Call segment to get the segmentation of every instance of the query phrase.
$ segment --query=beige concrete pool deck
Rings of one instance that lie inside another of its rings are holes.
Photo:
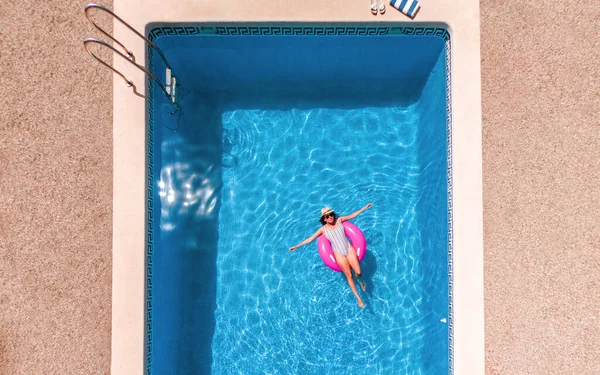
[[[456,374],[481,374],[484,370],[483,271],[483,218],[481,160],[481,115],[478,1],[470,0],[453,5],[441,0],[429,0],[429,6],[419,11],[419,25],[448,25],[452,43],[452,125],[453,223],[453,304],[452,315],[453,337],[453,366]],[[130,88],[117,82],[114,86],[113,139],[113,283],[112,306],[112,374],[142,374],[144,362],[145,293],[146,213],[146,100],[133,95]],[[383,16],[374,17],[363,1],[332,0],[327,2],[327,9],[336,11],[323,12],[323,0],[308,0],[297,2],[231,1],[218,3],[220,7],[212,7],[213,3],[199,4],[194,1],[178,1],[176,8],[165,2],[150,3],[140,0],[114,0],[115,13],[130,15],[127,20],[136,30],[145,30],[149,23],[187,23],[208,24],[216,22],[229,24],[266,22],[321,23],[369,23],[378,24],[396,22],[400,27],[417,24],[393,8]],[[146,48],[144,42],[117,22],[114,29],[115,36],[137,56],[143,56]],[[115,59],[114,66],[133,81],[143,83],[145,75],[123,59]],[[138,84],[138,90],[144,94],[146,88]]]
[[[455,262],[455,286],[471,290],[458,296],[456,326],[474,325],[475,331],[455,338],[456,374],[600,374],[600,70],[599,5],[593,0],[559,2],[544,0],[531,5],[513,1],[450,2],[424,0],[415,22],[446,22],[453,36],[453,78],[454,123],[464,125],[467,118],[482,117],[480,128],[457,128],[468,134],[454,140],[456,205],[469,206],[484,213],[478,224],[455,228],[455,245],[466,258]],[[0,3],[0,110],[0,374],[141,374],[143,363],[143,266],[144,216],[144,161],[144,100],[134,96],[121,79],[91,59],[81,44],[87,36],[99,36],[83,16],[85,2],[69,1],[56,4],[8,0]],[[388,5],[386,15],[371,16],[367,0],[282,2],[249,1],[191,2],[171,8],[162,1],[102,1],[142,32],[148,20],[204,22],[272,21],[407,22],[407,18]],[[138,56],[144,56],[142,43],[124,34],[124,29],[116,25],[115,35],[122,35]],[[143,89],[144,76],[125,67],[128,76]],[[462,298],[481,295],[471,311]],[[476,177],[460,173],[466,166]],[[471,362],[459,358],[474,354]]]

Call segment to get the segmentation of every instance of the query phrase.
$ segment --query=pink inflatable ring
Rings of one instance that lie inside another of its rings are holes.
[[[366,240],[361,230],[351,222],[345,221],[342,224],[345,230],[345,234],[349,239],[356,250],[359,262],[362,261],[366,253]],[[322,234],[318,239],[318,252],[323,262],[331,269],[338,272],[342,272],[342,270],[336,261],[332,250],[330,241]]]

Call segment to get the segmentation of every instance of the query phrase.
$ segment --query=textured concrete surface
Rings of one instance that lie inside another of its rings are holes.
[[[481,0],[482,57],[486,360],[486,374],[600,374],[600,69],[596,61],[600,61],[600,8],[596,0],[519,2],[512,0]],[[5,0],[0,2],[0,224],[0,374],[108,374],[110,366],[112,163],[112,75],[90,59],[80,44],[85,37],[96,34],[81,13],[85,2],[71,0],[57,3]]]
[[[1,0],[0,5],[0,332],[0,375],[23,374],[108,374],[110,367],[111,308],[112,126],[112,75],[92,61],[82,47],[82,42],[93,30],[83,15],[84,1],[41,2],[13,0]]]
[[[600,4],[595,0],[561,2],[548,0],[529,2],[483,0],[481,4],[483,138],[486,370],[488,374],[600,374],[600,68]]]

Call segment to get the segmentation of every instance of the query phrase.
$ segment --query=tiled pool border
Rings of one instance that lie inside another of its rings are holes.
[[[327,36],[383,36],[387,35],[398,36],[436,36],[445,40],[446,86],[446,92],[447,170],[448,204],[448,308],[448,374],[453,374],[453,254],[452,156],[452,102],[451,79],[451,41],[450,34],[446,28],[437,27],[413,26],[358,26],[326,25],[318,26],[296,25],[267,25],[235,26],[225,25],[213,26],[164,26],[152,28],[148,34],[148,39],[153,42],[161,36],[225,35],[264,35],[269,36],[284,35]],[[147,167],[146,190],[147,194],[146,247],[145,310],[145,356],[144,371],[147,375],[151,375],[152,335],[152,276],[153,254],[153,146],[154,138],[153,99],[153,89],[152,80],[147,78],[147,112],[147,140],[146,145]],[[148,46],[147,51],[148,70],[152,72],[152,47]]]

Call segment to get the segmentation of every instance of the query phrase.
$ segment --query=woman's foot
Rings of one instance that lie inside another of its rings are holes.
[[[377,15],[377,0],[371,0],[371,12],[373,15]]]
[[[361,299],[358,299],[358,304],[361,309],[364,308],[364,304]]]

